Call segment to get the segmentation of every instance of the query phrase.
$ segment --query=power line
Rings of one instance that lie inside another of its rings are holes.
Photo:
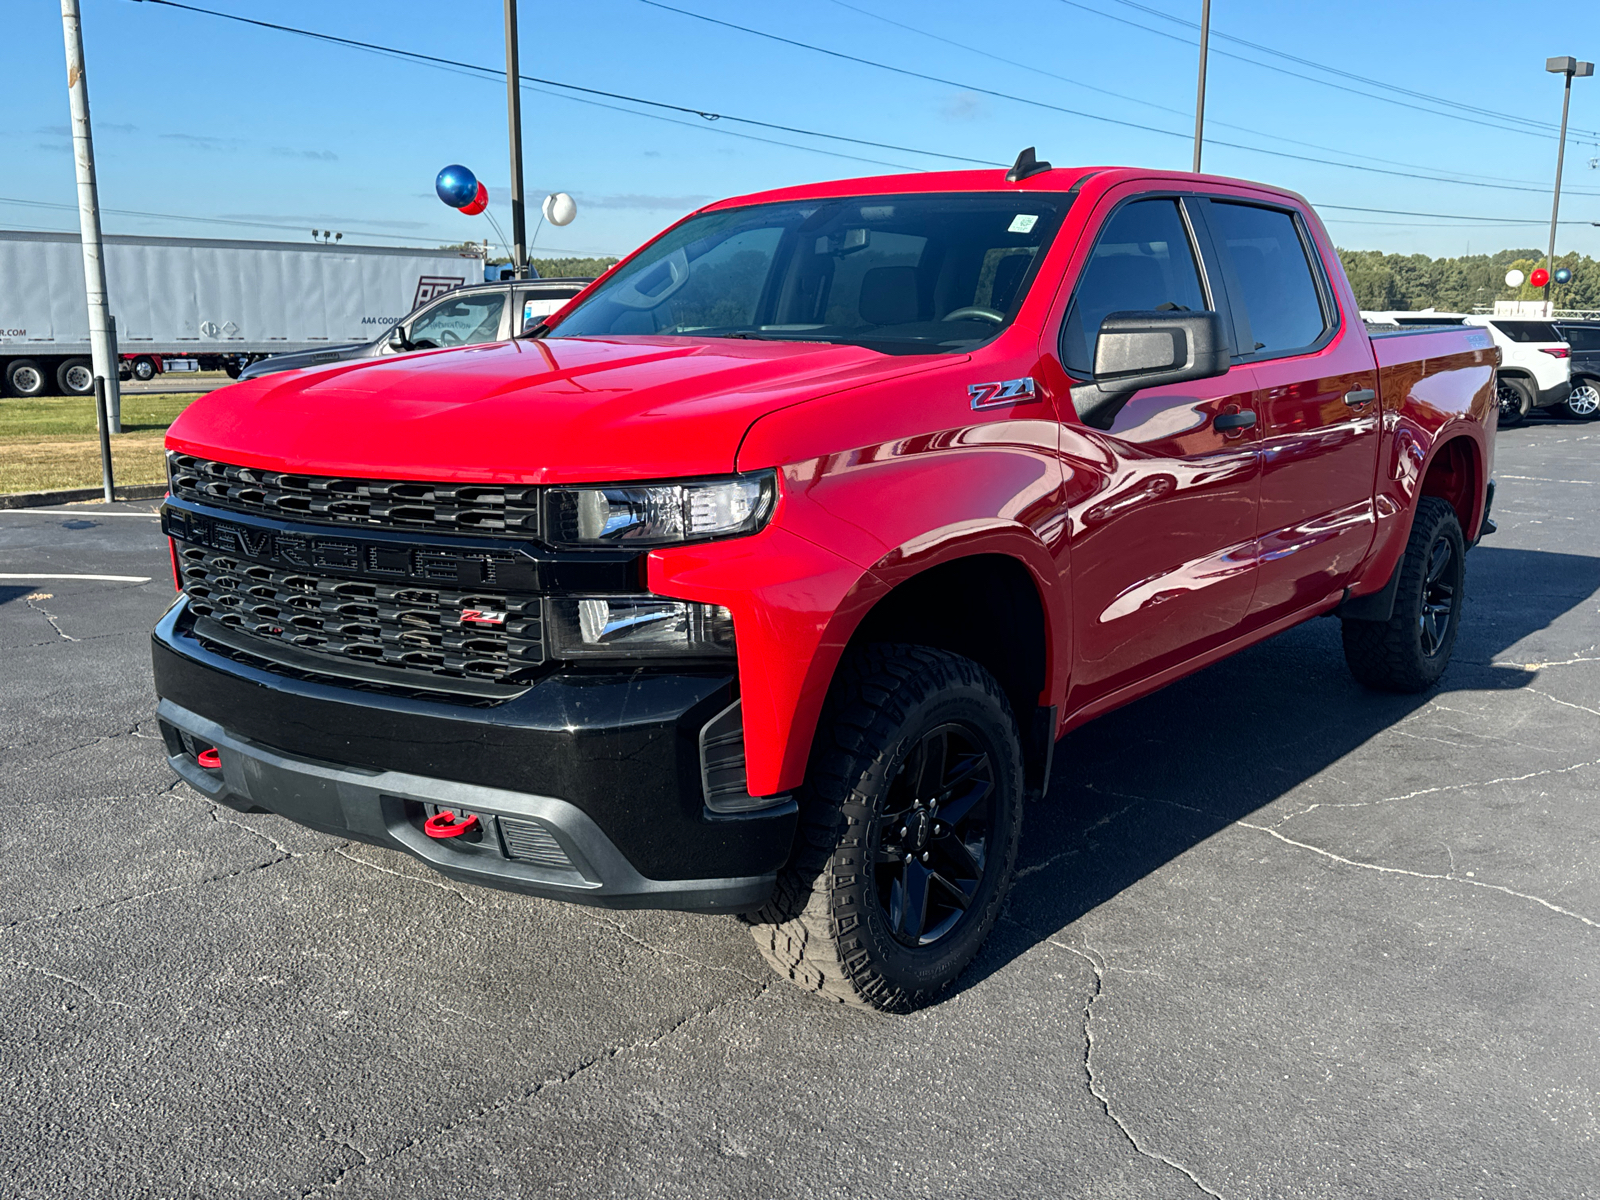
[[[1537,224],[1542,225],[1546,224],[1544,219],[1525,220],[1513,218],[1471,216],[1422,212],[1411,210],[1395,210],[1391,209],[1319,203],[1312,206],[1318,211],[1332,210],[1435,218],[1453,220],[1514,225]],[[1581,225],[1590,223],[1585,221],[1573,220],[1560,222],[1560,224]]]
[[[1066,114],[1185,140],[1190,140],[1190,134],[1061,106],[890,64],[835,50],[670,5],[659,0],[637,0],[641,4],[812,52],[905,76]],[[1335,161],[1210,138],[1208,144],[1316,164],[1426,181],[1545,195],[1547,189],[1506,183],[1478,182],[1416,172],[1408,172]],[[1086,8],[1072,0],[1059,0],[1075,7]],[[1163,36],[1177,37],[1153,30]]]
[[[883,23],[991,60],[1106,96],[1144,106],[1192,120],[1194,112],[1157,103],[1141,97],[1128,95],[1086,83],[1018,60],[1005,57],[882,15],[843,0],[829,0],[837,6]],[[1425,168],[1404,162],[1305,141],[1213,118],[1209,124],[1289,144],[1384,164],[1418,170],[1435,170],[1450,175],[1491,182],[1509,182],[1502,177],[1494,177],[1442,168]]]
[[[1213,29],[1212,36],[1318,70],[1429,102],[1445,105],[1483,116],[1518,122],[1553,134],[1558,131],[1555,123],[1484,108],[1424,92],[1420,92],[1295,55],[1255,42]],[[1117,3],[1190,28],[1199,29],[1199,24],[1132,0],[1112,0]],[[1587,130],[1571,130],[1591,134],[1600,138],[1600,132]]]
[[[872,148],[919,155],[982,166],[1003,166],[1007,164],[944,152],[903,146],[742,117],[519,73],[519,83],[529,83],[696,116],[710,122],[725,120],[761,128]],[[372,52],[426,63],[487,78],[505,79],[505,70],[282,24],[250,18],[182,3],[177,0],[137,0]],[[751,139],[792,148],[827,153],[816,148],[758,138]],[[914,170],[901,164],[856,158],[870,163]]]
[[[1434,116],[1463,121],[1480,127],[1486,125],[1503,131],[1545,137],[1537,131],[1516,125],[1498,124],[1494,121],[1452,112],[1444,112],[1391,97],[1378,95],[1253,59],[1218,48],[1213,47],[1211,53],[1291,77],[1333,89],[1396,105]],[[1106,12],[1075,0],[1057,0],[1057,2],[1188,46],[1198,46],[1194,40]]]
[[[193,215],[102,207],[101,212],[110,215],[222,225],[235,227],[305,232],[305,225],[246,220],[237,218],[203,217]],[[345,227],[344,231],[364,237],[379,238],[402,243],[398,248],[421,249],[439,249],[439,242],[422,240],[424,235],[398,235]],[[0,203],[24,207],[76,212],[78,205],[0,196]],[[47,232],[77,232],[34,226],[9,226],[13,228]],[[547,253],[573,255],[577,251],[545,247]]]

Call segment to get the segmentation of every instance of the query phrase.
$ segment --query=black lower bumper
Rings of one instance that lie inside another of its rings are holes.
[[[1539,388],[1535,384],[1536,396],[1531,408],[1538,409],[1550,407],[1563,403],[1568,399],[1571,389],[1571,380],[1563,380],[1547,388]]]
[[[504,703],[466,704],[356,689],[283,675],[225,657],[195,639],[181,602],[162,619],[152,638],[161,727],[173,769],[208,797],[240,810],[271,812],[319,830],[408,852],[456,880],[603,906],[746,911],[764,904],[791,848],[796,818],[792,800],[738,816],[714,814],[705,805],[700,732],[734,701],[734,679],[726,672],[555,673]],[[443,809],[479,817],[470,835],[436,840],[425,832],[426,820]],[[201,766],[197,751],[216,750],[220,767]]]

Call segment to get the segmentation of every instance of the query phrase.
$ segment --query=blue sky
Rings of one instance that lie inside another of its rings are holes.
[[[945,81],[917,79],[712,24],[634,0],[589,0],[561,5],[522,0],[522,73],[765,122],[999,163],[1030,143],[1057,165],[1118,163],[1188,168],[1196,53],[1186,21],[1198,21],[1199,0],[811,0],[803,5],[726,0],[662,0],[676,7]],[[1443,255],[1545,245],[1556,145],[1554,131],[1521,124],[1559,120],[1562,82],[1542,69],[1552,53],[1600,60],[1600,7],[1590,3],[1404,3],[1351,0],[1338,6],[1214,0],[1207,134],[1240,148],[1207,143],[1205,169],[1290,186],[1318,204],[1340,246]],[[509,232],[504,83],[134,0],[82,0],[103,207],[172,216],[106,215],[108,232],[308,240],[311,227],[341,229],[352,242],[429,244],[494,235],[486,221],[449,211],[431,193],[434,174],[448,162],[466,163],[490,186],[499,223]],[[606,108],[529,84],[523,91],[526,189],[533,198],[564,189],[580,201],[576,222],[538,235],[539,255],[623,253],[705,199],[817,179],[962,165],[912,150],[882,150],[604,101]],[[5,20],[9,53],[0,85],[0,228],[76,229],[61,26],[54,4],[9,0]],[[498,1],[195,0],[204,7],[492,67],[505,63]],[[1562,220],[1558,249],[1600,254],[1600,127],[1600,77],[1574,82]],[[1440,105],[1328,73],[1328,67],[1504,117],[1424,112]],[[1472,221],[1333,210],[1330,205],[1471,217]],[[1229,34],[1315,63],[1299,64],[1219,37]],[[1330,159],[1394,173],[1327,165],[1304,159]]]

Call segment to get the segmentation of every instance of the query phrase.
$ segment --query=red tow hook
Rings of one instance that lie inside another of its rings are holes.
[[[474,814],[468,814],[462,818],[452,811],[442,811],[424,821],[424,831],[429,837],[437,839],[446,839],[458,837],[477,829],[479,825],[479,818]]]
[[[219,751],[214,748],[209,748],[199,752],[196,757],[198,763],[201,767],[209,769],[219,769],[222,765]]]

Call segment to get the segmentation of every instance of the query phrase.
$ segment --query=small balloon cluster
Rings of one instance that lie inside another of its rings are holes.
[[[488,208],[489,199],[487,189],[467,167],[457,164],[444,167],[436,177],[436,193],[443,202],[469,216],[474,216],[484,212]]]
[[[1519,287],[1526,281],[1537,289],[1542,289],[1552,282],[1563,285],[1570,282],[1573,273],[1566,267],[1557,268],[1553,276],[1544,268],[1540,267],[1525,276],[1522,271],[1514,268],[1508,271],[1505,277],[1505,282],[1508,287],[1515,288]]]

